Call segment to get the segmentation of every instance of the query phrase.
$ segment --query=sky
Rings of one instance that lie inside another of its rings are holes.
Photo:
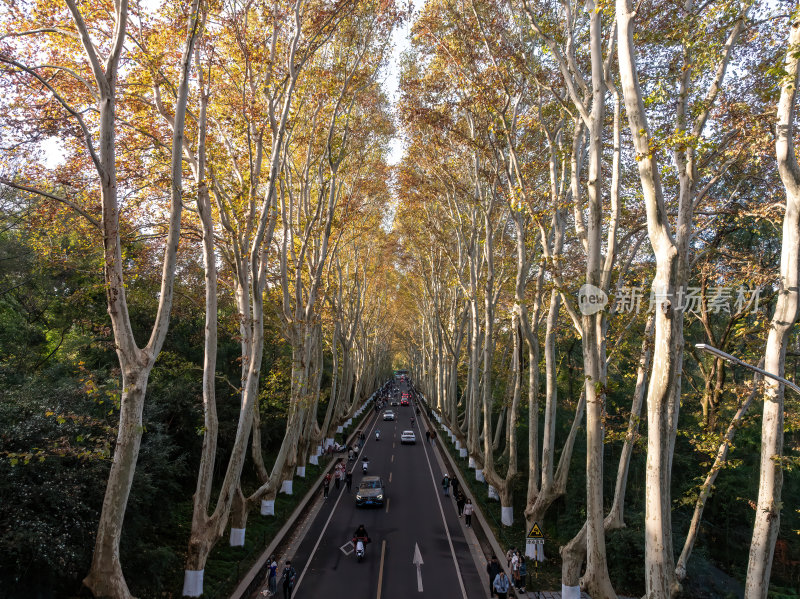
[[[412,20],[408,21],[394,31],[392,37],[392,54],[385,78],[383,82],[383,87],[390,100],[394,105],[399,99],[399,68],[401,55],[410,46],[410,30],[414,20],[412,16]],[[395,137],[390,144],[390,149],[389,163],[393,165],[399,164],[402,158],[404,150],[402,141],[399,137]],[[414,8],[413,15],[425,5],[425,0],[418,0],[411,4]]]

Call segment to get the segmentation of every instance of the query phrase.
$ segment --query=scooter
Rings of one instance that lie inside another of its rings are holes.
[[[362,464],[362,471],[364,475],[366,475],[368,470],[368,461],[363,461]]]
[[[366,542],[368,542],[368,538],[362,537],[357,537],[353,539],[355,546],[355,552],[358,563],[362,561],[365,555]]]
[[[378,441],[380,440],[380,432],[378,429],[375,434],[375,440]]]

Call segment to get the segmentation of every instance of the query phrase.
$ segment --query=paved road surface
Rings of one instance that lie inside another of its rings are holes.
[[[413,428],[417,437],[416,445],[400,445],[400,433],[411,427],[410,418],[414,412],[413,407],[393,407],[398,418],[394,423],[371,417],[367,420],[367,442],[361,454],[369,457],[369,474],[383,476],[387,489],[386,504],[381,508],[356,508],[355,492],[362,477],[360,459],[348,466],[353,469],[353,492],[337,491],[332,483],[329,498],[324,502],[292,560],[299,575],[293,598],[351,597],[385,599],[424,597],[476,599],[486,597],[483,578],[479,573],[484,564],[475,564],[464,536],[451,498],[443,497],[440,483],[442,474],[418,420]],[[364,561],[359,564],[353,555],[350,540],[358,524],[364,524],[371,538]],[[412,558],[418,545],[424,563],[419,578]],[[381,430],[381,440],[376,442],[374,432],[377,427]]]

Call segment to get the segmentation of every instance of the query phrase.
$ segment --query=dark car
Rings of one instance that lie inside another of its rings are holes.
[[[381,477],[377,476],[364,476],[359,485],[356,495],[356,506],[366,506],[371,505],[380,506],[384,505],[385,493],[384,483]]]

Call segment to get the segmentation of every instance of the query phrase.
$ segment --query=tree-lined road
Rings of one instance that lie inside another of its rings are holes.
[[[414,413],[414,407],[394,407],[397,421],[382,421],[382,414],[369,416],[366,425],[367,441],[357,460],[347,465],[353,472],[353,487],[349,494],[344,487],[338,493],[333,485],[328,499],[324,501],[291,561],[299,574],[294,597],[354,596],[393,599],[412,597],[441,597],[469,599],[486,596],[482,578],[472,557],[451,497],[444,497],[440,484],[443,473],[436,460],[432,446],[425,442],[425,429],[420,420],[413,426],[417,439],[416,445],[400,445],[401,431],[411,428],[410,418]],[[365,455],[369,457],[369,475],[383,476],[387,492],[385,506],[378,508],[359,508],[355,506],[355,494],[362,476],[361,457]],[[350,542],[358,524],[364,524],[371,538],[364,561],[357,563]],[[417,545],[423,562],[419,578],[413,558]],[[375,441],[375,429],[381,430],[381,441]]]

